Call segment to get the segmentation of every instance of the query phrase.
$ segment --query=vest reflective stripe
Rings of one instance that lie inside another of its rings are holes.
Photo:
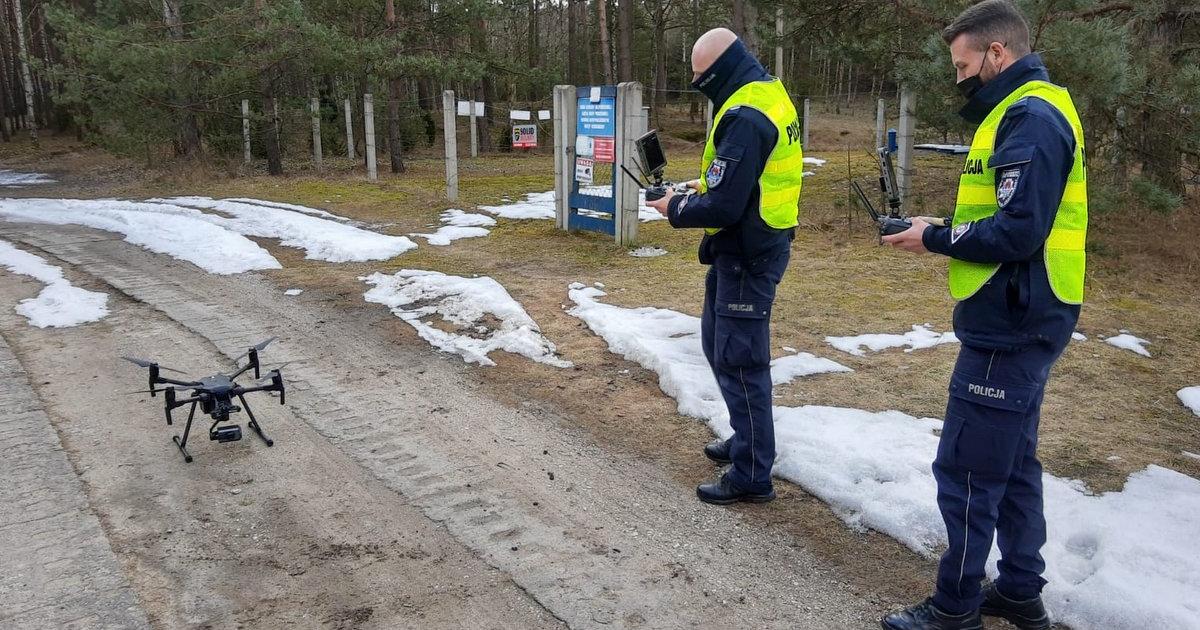
[[[763,113],[777,129],[777,142],[759,179],[759,212],[764,222],[775,230],[798,226],[798,204],[803,178],[803,154],[799,136],[800,128],[797,113],[786,91],[778,79],[766,81],[751,82],[735,91],[715,115],[703,154],[699,192],[704,193],[708,190],[706,174],[717,156],[714,140],[717,124],[728,110],[737,107],[750,107]],[[712,235],[720,230],[710,227],[707,232]]]
[[[996,195],[996,169],[986,166],[994,150],[996,133],[1006,110],[1019,100],[1029,97],[1045,100],[1063,114],[1072,128],[1076,142],[1073,165],[1055,216],[1054,224],[1044,246],[1046,267],[1052,290],[1060,301],[1071,304],[1082,304],[1086,259],[1085,252],[1087,221],[1087,183],[1082,124],[1069,94],[1064,88],[1043,81],[1031,81],[1018,88],[990,112],[975,133],[960,180],[953,222],[955,226],[989,217],[999,211]],[[999,264],[974,263],[951,258],[949,280],[951,295],[958,300],[967,299],[976,293],[1000,268]]]

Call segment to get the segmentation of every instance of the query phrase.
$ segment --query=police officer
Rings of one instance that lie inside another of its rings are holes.
[[[1040,597],[1045,565],[1039,550],[1046,541],[1041,466],[1036,454],[1040,408],[1049,371],[1071,338],[1083,298],[1087,204],[1084,140],[1080,119],[1067,90],[1051,83],[1040,57],[1030,52],[1028,26],[1019,12],[1006,0],[986,0],[965,10],[942,34],[950,49],[959,87],[968,102],[959,114],[978,125],[961,175],[952,227],[934,227],[916,219],[908,231],[883,239],[894,246],[912,252],[932,252],[949,256],[949,291],[957,301],[953,325],[962,345],[950,382],[945,421],[933,467],[940,510],[947,528],[948,547],[939,564],[935,594],[924,602],[883,618],[883,627],[899,630],[961,630],[982,628],[980,614],[1004,617],[1023,630],[1045,629],[1051,626]],[[1000,552],[998,580],[980,589],[994,535]]]
[[[705,228],[699,251],[700,262],[708,266],[702,323],[702,345],[729,412],[733,437],[709,444],[703,451],[713,461],[733,464],[718,481],[697,487],[699,500],[715,504],[770,501],[775,497],[770,476],[775,456],[770,367],[769,319],[776,290],[786,268],[797,217],[803,169],[798,116],[780,80],[770,76],[729,29],[719,28],[703,34],[692,50],[693,86],[710,98],[716,111],[702,159],[702,178],[689,183],[697,193],[668,196],[649,204],[667,217],[674,228]]]

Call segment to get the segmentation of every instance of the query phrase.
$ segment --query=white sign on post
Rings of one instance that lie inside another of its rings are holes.
[[[575,180],[581,184],[590,186],[593,182],[594,166],[594,160],[589,158],[577,157],[575,167]]]
[[[484,108],[485,104],[483,102],[475,101],[465,101],[459,100],[456,107],[458,116],[471,116],[471,103],[474,103],[474,115],[477,117],[483,117],[485,114]]]
[[[594,153],[594,142],[591,136],[579,135],[576,139],[576,147],[575,151],[576,155],[587,157],[592,157]]]
[[[551,120],[551,110],[538,110],[538,120]]]
[[[527,121],[531,120],[531,112],[526,110],[510,110],[510,120],[518,120]]]

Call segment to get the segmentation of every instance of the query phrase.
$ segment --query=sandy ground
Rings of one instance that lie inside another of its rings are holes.
[[[838,628],[873,627],[879,614],[927,595],[935,567],[883,535],[848,530],[825,505],[791,484],[779,483],[780,499],[770,505],[717,510],[696,505],[692,487],[717,472],[697,452],[710,437],[704,425],[676,414],[674,402],[658,391],[656,376],[616,357],[562,309],[569,281],[605,282],[614,304],[661,306],[697,314],[703,269],[694,263],[693,238],[659,224],[643,225],[643,240],[672,252],[658,259],[632,259],[601,237],[559,234],[544,222],[502,222],[490,237],[419,249],[387,263],[326,265],[263,240],[286,269],[219,279],[88,230],[0,224],[0,235],[63,264],[81,285],[123,295],[109,320],[72,331],[35,331],[8,310],[1,328],[35,384],[55,364],[42,348],[74,335],[84,368],[66,367],[111,380],[100,392],[127,391],[142,383],[136,369],[89,355],[92,334],[109,354],[150,352],[169,337],[176,367],[208,371],[266,334],[281,334],[273,358],[300,360],[286,370],[294,385],[285,408],[262,403],[277,446],[267,451],[252,435],[228,446],[197,440],[194,466],[213,466],[218,458],[246,459],[253,470],[277,456],[282,478],[303,477],[319,485],[326,475],[301,469],[344,470],[328,492],[361,497],[339,509],[271,476],[248,473],[253,482],[211,468],[212,484],[186,497],[203,502],[186,519],[230,524],[254,487],[275,489],[276,527],[311,539],[344,512],[333,532],[393,547],[365,524],[382,517],[362,503],[415,512],[490,575],[473,595],[529,620],[522,627],[560,620],[573,627],[673,627],[720,624]],[[1099,490],[1119,488],[1128,474],[1152,462],[1200,475],[1200,464],[1178,453],[1200,450],[1200,426],[1172,395],[1200,375],[1200,334],[1187,314],[1200,310],[1196,250],[1185,243],[1197,224],[1193,212],[1138,219],[1159,237],[1149,243],[1111,215],[1096,215],[1089,253],[1089,301],[1080,327],[1092,340],[1071,347],[1056,369],[1045,401],[1041,451],[1049,472],[1085,480]],[[774,343],[823,354],[856,368],[853,375],[812,377],[780,391],[783,404],[831,404],[940,416],[954,347],[910,353],[892,352],[859,359],[828,349],[822,335],[904,331],[913,323],[950,324],[943,260],[902,256],[873,246],[863,221],[844,207],[846,162],[836,149],[856,125],[815,138],[832,162],[806,182],[803,224],[774,315]],[[440,200],[440,163],[413,161],[408,175],[367,183],[346,170],[327,177],[134,176],[127,167],[83,149],[53,149],[24,170],[57,170],[64,182],[10,194],[78,197],[191,193],[276,199],[318,206],[402,234],[425,229],[446,206],[466,208],[550,187],[544,172],[544,155],[462,162],[462,202]],[[456,357],[437,356],[380,306],[362,304],[360,274],[405,267],[491,275],[505,285],[579,369],[562,372],[500,354],[495,369],[465,368]],[[182,599],[197,557],[212,555],[210,581],[240,585],[263,572],[246,544],[235,561],[221,538],[195,547],[155,548],[154,562],[141,561],[114,530],[137,528],[103,516],[121,505],[112,494],[97,494],[88,469],[112,458],[126,434],[145,434],[152,447],[140,461],[170,465],[150,473],[164,489],[181,469],[154,401],[113,397],[123,428],[68,448],[134,588],[157,626],[200,607]],[[305,620],[315,625],[336,625],[341,611],[373,607],[372,617],[347,624],[412,624],[405,607],[341,590],[327,602],[312,595],[342,574],[308,569],[314,577],[279,581],[277,599],[324,611]],[[923,158],[916,204],[932,213],[952,194],[953,164],[940,158]],[[225,609],[192,624],[267,626],[279,618],[265,596],[245,596],[245,619]],[[1113,334],[1125,327],[1153,340],[1151,361],[1097,342],[1096,333]],[[430,596],[428,628],[463,626],[433,594],[407,601],[419,611]],[[436,568],[395,554],[370,579]],[[35,285],[0,275],[5,302],[35,294]],[[36,388],[48,409],[58,409],[71,399],[51,383]],[[281,448],[299,449],[305,435],[314,456],[283,459]],[[176,334],[143,335],[154,318]],[[274,558],[301,558],[320,565],[331,560],[289,551]],[[871,165],[852,155],[854,175],[866,178]],[[53,414],[54,426],[82,422],[82,416]],[[306,289],[297,299],[279,295],[288,286]],[[160,588],[144,595],[151,574]],[[150,567],[173,562],[177,573]],[[146,316],[122,319],[129,308]],[[58,428],[67,445],[72,431]]]
[[[113,314],[100,323],[69,330],[37,330],[9,311],[0,320],[4,334],[41,397],[150,622],[160,627],[202,626],[223,627],[539,627],[565,623],[573,627],[694,627],[745,624],[814,628],[870,626],[879,609],[840,568],[760,521],[767,508],[716,509],[696,503],[691,491],[652,461],[595,440],[556,409],[528,400],[506,405],[480,389],[459,362],[394,340],[398,323],[388,314],[340,307],[332,296],[308,292],[295,301],[256,274],[217,278],[90,230],[5,224],[1,236],[68,268],[78,285],[113,293]],[[273,359],[295,362],[285,369],[293,388],[281,409],[268,398],[256,406],[277,445],[269,450],[249,434],[238,443],[192,442],[196,462],[185,465],[170,443],[156,400],[117,393],[141,386],[143,373],[115,357],[140,354],[197,374],[225,363],[256,339],[272,332],[283,335],[270,349]],[[36,285],[5,274],[0,294],[9,303],[36,293]]]

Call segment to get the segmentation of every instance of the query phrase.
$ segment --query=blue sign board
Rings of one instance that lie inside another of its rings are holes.
[[[576,146],[576,151],[587,157],[594,157],[597,162],[613,162],[615,150],[616,104],[616,86],[577,87],[577,111],[576,132],[577,138],[586,143],[586,147]],[[618,169],[614,163],[608,183],[596,182],[589,187],[588,194],[583,194],[579,181],[572,182],[569,198],[567,223],[569,229],[595,231],[613,235],[616,228],[615,221],[616,201],[613,195]],[[599,97],[593,101],[593,95]]]
[[[615,98],[602,96],[597,102],[592,102],[590,97],[579,97],[577,105],[577,134],[588,136],[615,137]]]

